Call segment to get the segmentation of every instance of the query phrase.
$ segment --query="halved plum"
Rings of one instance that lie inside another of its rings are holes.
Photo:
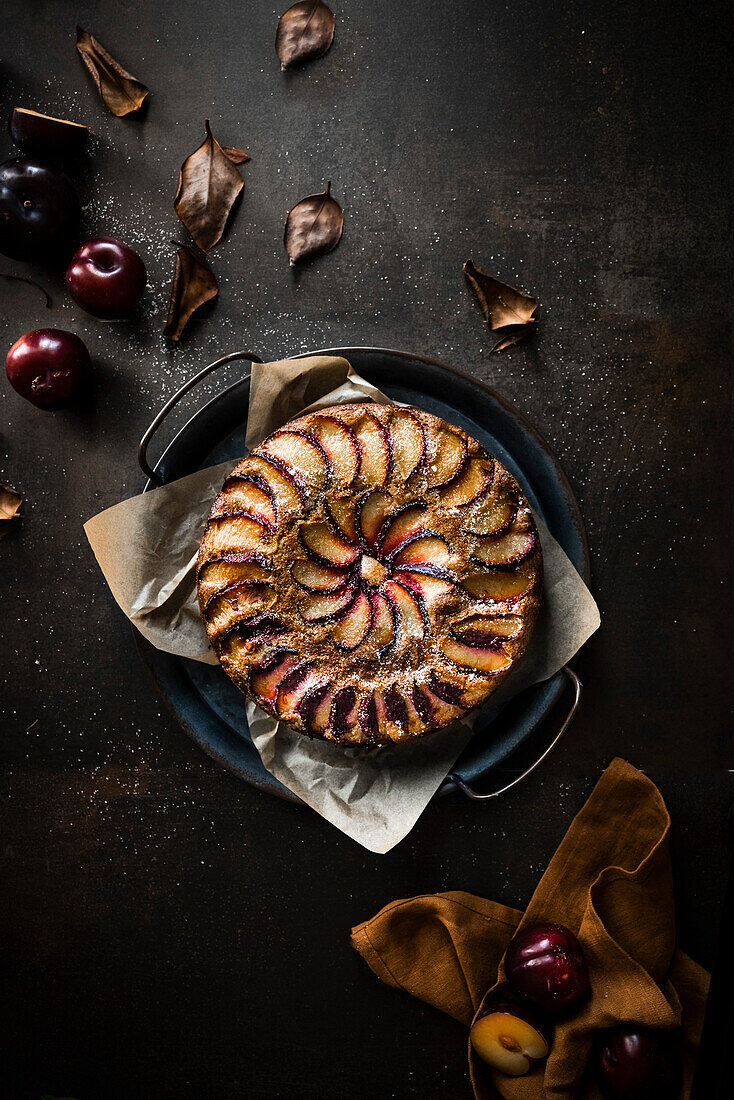
[[[406,586],[395,580],[389,580],[383,587],[383,593],[396,610],[400,637],[422,639],[430,628],[430,623],[423,599],[416,593],[409,590]]]
[[[463,586],[470,595],[477,599],[496,602],[513,602],[525,595],[531,590],[535,582],[534,574],[526,567],[515,572],[506,572],[498,570],[490,573],[481,572],[469,576],[463,582]]]
[[[244,461],[241,474],[232,476],[247,476],[251,474],[257,474],[269,485],[275,497],[276,507],[279,516],[299,510],[306,497],[305,488],[293,470],[288,468],[281,460],[272,455],[250,454]]]
[[[339,536],[327,522],[321,521],[302,523],[299,529],[299,538],[301,543],[308,552],[317,559],[329,565],[342,566],[347,566],[353,563],[358,557],[358,549]]]
[[[389,434],[395,475],[403,484],[423,466],[426,451],[426,435],[420,420],[409,409],[394,408],[389,426]]]
[[[477,647],[496,646],[500,645],[501,641],[516,637],[522,631],[523,621],[519,616],[508,615],[504,616],[489,616],[474,614],[454,624],[451,629],[451,633],[460,641],[466,645]]]
[[[312,691],[318,686],[323,684],[323,675],[313,669],[309,661],[302,661],[287,672],[280,682],[277,691],[275,701],[275,708],[280,718],[286,721],[293,721],[299,712],[299,705],[308,692]]]
[[[465,644],[449,636],[442,640],[440,644],[442,651],[447,658],[458,666],[468,668],[486,675],[497,673],[509,667],[511,660],[499,647],[490,646],[486,647]]]
[[[378,659],[386,654],[394,644],[398,631],[396,606],[381,593],[375,591],[372,595],[373,616],[372,627],[369,639],[370,643],[376,647]]]
[[[359,442],[361,458],[360,473],[360,481],[368,487],[378,487],[384,485],[390,475],[391,463],[390,446],[386,430],[377,418],[367,412],[353,425]]]
[[[393,561],[395,569],[405,568],[415,565],[428,565],[440,570],[445,570],[452,557],[450,547],[444,538],[434,533],[426,533],[425,535],[409,540],[407,545],[394,557]]]
[[[364,592],[360,590],[349,607],[339,619],[331,634],[332,640],[339,649],[350,651],[358,647],[364,640],[371,629],[373,618],[372,602]]]
[[[428,517],[426,506],[421,503],[405,505],[393,518],[387,521],[381,544],[381,556],[385,559],[389,559],[412,539],[425,532],[427,527]]]
[[[291,569],[291,574],[298,585],[308,591],[316,593],[328,593],[340,590],[348,583],[350,574],[346,567],[327,565],[308,559],[296,559]]]
[[[219,586],[239,580],[260,581],[267,580],[272,574],[271,560],[267,555],[252,552],[231,550],[215,554],[206,559],[198,568],[198,582]]]
[[[338,741],[348,735],[353,729],[358,719],[358,709],[359,699],[354,687],[348,686],[339,690],[334,697],[329,716],[328,729]]]
[[[260,445],[262,451],[278,459],[288,468],[294,470],[298,478],[313,488],[322,489],[331,475],[331,465],[326,450],[314,435],[302,429],[294,428],[290,429],[286,428],[277,431]]]
[[[277,518],[277,505],[274,490],[262,475],[256,473],[232,476],[226,481],[222,491],[226,494],[234,507],[244,509],[251,514],[263,519],[269,525],[274,528]]]
[[[364,539],[369,546],[374,549],[379,543],[380,536],[384,529],[386,520],[394,508],[394,499],[387,491],[380,489],[368,490],[368,491],[359,498],[355,507],[358,525]]]
[[[324,622],[338,619],[349,608],[355,597],[355,583],[350,583],[333,593],[313,594],[302,600],[299,606],[299,613],[305,622]]]
[[[325,414],[316,416],[312,422],[312,432],[321,444],[329,459],[333,477],[335,482],[349,487],[357,477],[360,464],[360,447],[354,429],[333,414]]]
[[[466,440],[453,432],[442,430],[438,433],[434,454],[428,462],[428,484],[430,489],[438,489],[454,481],[467,465],[468,461],[468,449]]]
[[[509,567],[517,565],[529,555],[535,546],[536,538],[534,531],[512,532],[492,541],[483,541],[473,555],[479,562],[497,567]]]
[[[465,531],[478,536],[500,536],[510,529],[514,521],[517,509],[514,501],[506,497],[499,497],[489,494],[479,500],[474,510],[464,519],[463,524]]]
[[[213,552],[226,550],[235,545],[245,550],[255,552],[272,548],[271,531],[262,520],[241,512],[214,516],[209,519],[207,525],[208,545]]]
[[[491,467],[487,470],[488,460],[472,459],[458,478],[450,484],[439,490],[440,499],[446,508],[466,507],[486,494],[491,487],[493,478]]]
[[[353,502],[348,498],[335,497],[326,502],[325,509],[329,523],[336,533],[349,542],[356,544],[359,540],[355,524],[355,508]]]
[[[275,649],[269,651],[251,671],[249,679],[249,689],[257,702],[274,707],[276,695],[280,684],[288,672],[298,664],[301,659],[292,651],[281,649]]]
[[[327,728],[329,720],[332,702],[336,693],[336,686],[327,683],[309,689],[297,705],[297,710],[302,720],[308,729],[317,736],[322,736]]]

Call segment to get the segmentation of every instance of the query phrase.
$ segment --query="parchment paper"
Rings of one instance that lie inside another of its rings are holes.
[[[244,698],[251,738],[266,768],[317,812],[372,852],[386,853],[408,833],[472,735],[476,721],[485,721],[521,689],[551,676],[566,664],[601,623],[596,603],[563,550],[536,515],[544,557],[545,594],[541,614],[526,655],[487,706],[466,719],[412,745],[394,746],[362,752],[307,739],[281,724]],[[211,664],[218,662],[209,645],[196,601],[194,568],[200,539],[211,504],[233,464],[231,460],[113,506],[85,523],[85,532],[117,603],[142,634],[158,649]],[[250,449],[277,427],[302,412],[339,403],[372,400],[388,404],[392,401],[355,372],[344,358],[321,356],[252,366],[246,443]]]

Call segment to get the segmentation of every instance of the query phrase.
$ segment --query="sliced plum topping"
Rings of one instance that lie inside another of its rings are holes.
[[[331,684],[325,684],[309,689],[298,704],[298,711],[304,723],[311,732],[322,737],[328,726],[332,703],[337,689]]]
[[[497,571],[489,573],[477,573],[470,576],[463,582],[463,586],[470,595],[479,600],[498,602],[513,602],[525,595],[531,590],[534,584],[534,577],[532,572],[526,567],[516,572],[509,572]]]
[[[378,546],[380,536],[384,529],[386,520],[394,507],[394,501],[391,495],[383,490],[378,489],[369,491],[361,497],[356,506],[356,511],[358,518],[358,526],[365,541],[372,550]]]
[[[512,526],[517,510],[514,502],[505,497],[499,498],[492,495],[487,495],[478,502],[475,508],[464,521],[464,528],[470,533],[479,536],[498,536],[505,533]]]
[[[465,708],[461,705],[456,705],[448,702],[434,693],[427,684],[422,684],[417,689],[430,716],[430,723],[440,728],[447,725],[461,716],[465,713]]]
[[[501,648],[467,645],[451,637],[447,637],[441,643],[442,650],[446,657],[460,667],[468,668],[487,675],[496,673],[505,669],[511,664],[511,659],[505,655]]]
[[[394,580],[389,580],[383,587],[383,593],[392,604],[396,611],[400,637],[422,639],[429,630],[429,620],[422,598],[402,584]]]
[[[358,722],[366,740],[373,743],[377,740],[380,732],[379,728],[375,698],[373,692],[368,692],[362,696],[358,708]]]
[[[281,515],[298,510],[306,497],[304,486],[296,476],[293,470],[288,468],[282,461],[271,455],[251,454],[244,460],[242,474],[258,474],[270,487],[274,495],[278,514]]]
[[[400,685],[400,693],[404,703],[406,716],[408,733],[411,735],[421,734],[424,730],[424,723],[413,701],[412,687]]]
[[[277,517],[277,505],[274,491],[265,478],[258,474],[231,476],[225,483],[223,491],[231,500],[235,508],[242,508],[248,513],[261,518],[269,526],[274,527]]]
[[[530,554],[535,544],[535,535],[533,531],[517,533],[513,532],[491,541],[483,541],[476,550],[474,556],[481,563],[498,567],[510,567],[518,564]]]
[[[335,696],[331,708],[329,720],[329,728],[333,735],[338,740],[349,734],[357,721],[358,704],[356,690],[349,686],[339,690]]]
[[[423,465],[426,452],[426,437],[422,424],[414,414],[406,409],[397,408],[393,410],[389,428],[389,433],[395,477],[403,484]]]
[[[423,598],[427,605],[432,605],[444,597],[455,594],[456,588],[456,582],[442,577],[435,576],[427,572],[418,572],[403,570],[397,575],[400,581]]]
[[[333,477],[346,486],[350,486],[357,477],[360,464],[360,447],[354,430],[336,415],[318,415],[313,422],[313,433],[321,444],[329,459]]]
[[[471,459],[466,468],[456,480],[439,491],[440,498],[446,508],[466,507],[483,496],[491,487],[493,479],[491,469],[487,469],[487,460]]]
[[[378,419],[369,413],[365,413],[357,422],[354,427],[359,442],[361,456],[360,481],[368,487],[378,487],[384,485],[388,478],[391,468],[389,443],[387,433]]]
[[[366,554],[363,554],[360,560],[360,577],[369,587],[378,587],[386,579],[388,572],[386,568],[377,560]]]
[[[244,551],[256,552],[272,549],[272,540],[270,532],[261,520],[243,514],[231,516],[216,516],[209,519],[207,526],[208,546],[213,552],[225,551],[236,545]]]
[[[211,556],[199,566],[199,582],[220,586],[239,580],[249,580],[254,581],[267,580],[272,574],[270,559],[267,555],[243,551],[227,551]]]
[[[265,614],[259,614],[244,621],[236,623],[227,629],[222,636],[222,642],[232,639],[242,644],[259,644],[277,637],[287,632],[287,627],[279,620],[273,616]]]
[[[203,613],[214,627],[222,628],[231,617],[232,610],[244,615],[270,607],[275,603],[276,593],[272,587],[264,583],[245,580],[238,580],[231,583],[209,597],[204,606]],[[217,621],[222,618],[222,622]]]
[[[408,732],[408,716],[405,701],[394,685],[385,689],[383,696],[385,712],[387,719],[399,727],[404,732]]]
[[[452,432],[442,430],[438,435],[435,451],[432,459],[428,463],[428,484],[430,488],[437,489],[450,483],[464,470],[468,462],[468,450],[466,440]]]
[[[393,559],[395,568],[408,567],[415,565],[430,565],[444,570],[451,560],[451,552],[447,542],[440,536],[433,534],[428,534],[412,539]]]
[[[291,574],[298,585],[307,591],[318,593],[325,593],[334,592],[341,589],[348,583],[350,574],[346,567],[333,566],[324,564],[308,559],[298,559],[293,563]]]
[[[410,504],[405,507],[392,519],[387,521],[381,545],[381,556],[387,560],[409,541],[425,531],[428,523],[428,514],[425,504]]]
[[[262,528],[264,533],[268,536],[272,535],[276,529],[275,522],[264,515],[253,511],[243,507],[234,507],[210,516],[208,523],[212,525],[219,525],[245,519],[256,523]]]
[[[299,611],[302,618],[307,622],[324,622],[332,620],[338,620],[349,608],[355,597],[355,585],[351,583],[333,593],[315,594],[307,596],[300,604]]]
[[[253,669],[250,675],[249,682],[250,691],[258,703],[268,705],[274,709],[275,700],[279,685],[289,671],[300,662],[297,655],[291,651],[275,649],[269,652]]]
[[[485,616],[477,614],[468,617],[455,624],[452,628],[452,634],[460,641],[466,645],[475,647],[500,646],[502,641],[516,637],[522,629],[523,621],[519,616]]]
[[[280,718],[286,721],[293,721],[297,715],[299,705],[308,692],[313,690],[319,686],[323,686],[323,676],[313,669],[308,662],[304,662],[291,668],[281,680],[276,694],[275,707]]]
[[[394,643],[397,632],[397,609],[382,593],[374,593],[372,597],[373,615],[372,629],[369,641],[376,647],[378,658],[387,653]]]
[[[350,606],[340,618],[331,635],[333,641],[341,650],[353,650],[362,643],[370,631],[373,617],[372,602],[364,592],[360,591]]]
[[[331,464],[324,448],[314,435],[301,429],[280,429],[261,444],[261,450],[280,461],[285,467],[293,470],[300,481],[313,488],[323,489],[331,473]]]
[[[411,700],[415,709],[419,716],[422,723],[429,724],[432,718],[432,708],[429,699],[419,685],[413,684],[411,695]]]
[[[440,679],[436,673],[432,671],[429,678],[428,686],[433,694],[444,702],[456,707],[465,707],[464,696],[464,692],[462,687],[445,679]]]
[[[302,523],[299,529],[299,538],[305,549],[319,560],[329,565],[340,566],[347,566],[353,563],[358,557],[358,549],[340,536],[324,521]]]
[[[326,503],[326,510],[329,523],[333,530],[348,542],[357,544],[358,538],[355,522],[355,509],[353,503],[347,498],[335,498]]]

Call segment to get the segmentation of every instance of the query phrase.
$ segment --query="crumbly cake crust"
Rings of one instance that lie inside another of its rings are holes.
[[[268,713],[306,734],[350,745],[370,745],[407,740],[447,725],[490,697],[525,649],[538,611],[542,588],[542,551],[529,505],[509,472],[461,429],[419,409],[369,404],[338,405],[293,420],[270,436],[235,467],[213,505],[201,544],[198,562],[198,595],[209,639],[230,679]]]

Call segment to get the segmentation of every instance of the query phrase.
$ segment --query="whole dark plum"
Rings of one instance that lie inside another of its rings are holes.
[[[0,167],[0,253],[20,261],[50,260],[58,257],[70,248],[79,225],[80,207],[76,191],[67,176],[58,170],[42,165],[26,157],[20,157],[4,162]]]

